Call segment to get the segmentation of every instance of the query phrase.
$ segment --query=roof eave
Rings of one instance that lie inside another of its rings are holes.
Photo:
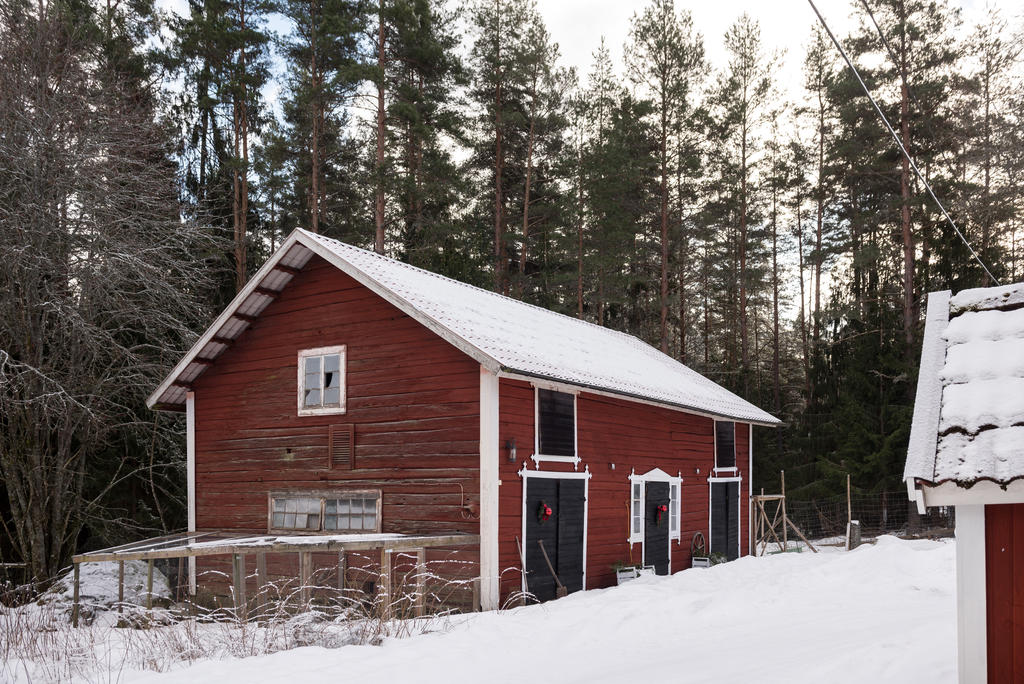
[[[300,244],[336,267],[465,353],[492,372],[498,373],[500,363],[433,318],[420,310],[317,241],[313,235],[301,229],[295,229],[268,260],[247,283],[184,356],[146,401],[147,408],[158,410],[181,410],[172,408],[175,404],[158,401],[195,359],[199,353],[238,310],[246,300],[295,244]]]
[[[753,409],[762,413],[773,421],[753,419],[751,417],[712,411],[680,403],[661,400],[642,395],[586,383],[576,382],[553,376],[507,367],[502,367],[499,374],[504,377],[542,380],[561,385],[587,390],[593,393],[618,397],[688,413],[716,419],[723,419],[765,427],[777,427],[783,424],[781,420],[750,404]]]
[[[939,376],[944,363],[946,350],[943,335],[949,322],[949,301],[951,292],[947,290],[928,294],[926,320],[922,351],[907,458],[905,465],[904,478],[910,488],[916,479],[930,480],[934,478],[934,472],[940,414],[942,384]]]
[[[156,404],[160,398],[179,377],[184,370],[193,362],[200,352],[237,311],[246,300],[288,252],[293,245],[299,241],[300,231],[296,228],[274,253],[236,295],[229,304],[206,330],[161,383],[146,400],[147,407],[156,410],[174,410],[169,408],[172,404]]]

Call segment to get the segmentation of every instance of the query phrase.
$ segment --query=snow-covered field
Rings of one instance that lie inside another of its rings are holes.
[[[436,632],[400,639],[386,639],[382,646],[302,647],[254,657],[206,657],[190,665],[174,661],[173,654],[154,660],[153,667],[167,672],[146,671],[122,658],[111,672],[79,673],[76,680],[167,683],[299,682],[310,684],[344,681],[489,682],[873,682],[951,682],[955,681],[954,546],[950,542],[908,541],[883,536],[874,544],[848,553],[829,548],[816,555],[808,552],[744,559],[707,569],[688,570],[667,578],[641,578],[621,587],[578,593],[552,603],[466,617],[439,625]],[[34,663],[10,661],[0,665],[0,680],[43,682]],[[106,630],[112,634],[138,630]]]

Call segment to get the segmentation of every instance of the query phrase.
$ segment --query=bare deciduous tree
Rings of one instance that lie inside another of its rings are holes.
[[[85,520],[106,515],[102,503],[124,482],[133,463],[145,463],[152,456],[111,449],[112,444],[163,445],[143,407],[144,398],[190,340],[204,311],[199,305],[208,277],[200,256],[216,248],[200,227],[181,220],[168,132],[154,117],[153,95],[143,66],[114,34],[121,22],[98,9],[90,14],[59,0],[28,3],[0,2],[0,264],[0,482],[10,506],[0,518],[11,545],[36,579],[51,577],[66,563]],[[99,472],[109,480],[86,496],[86,482],[95,480]]]

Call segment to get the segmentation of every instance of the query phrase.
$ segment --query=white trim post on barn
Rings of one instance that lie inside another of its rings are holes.
[[[481,365],[480,370],[480,466],[479,470],[480,484],[480,605],[482,610],[497,610],[499,602],[498,533],[499,514],[498,509],[499,463],[499,381],[497,375]]]
[[[748,555],[753,555],[753,538],[752,534],[753,526],[753,508],[752,504],[753,490],[753,424],[748,422],[748,467],[747,471],[748,489]]]
[[[196,532],[196,457],[195,412],[195,392],[189,391],[186,395],[186,468],[187,490],[187,522],[188,532]],[[196,592],[196,558],[191,556],[188,560],[188,581],[190,594],[194,596]]]
[[[985,505],[959,505],[955,507],[957,617],[957,657],[958,681],[963,684],[987,681],[987,619]]]

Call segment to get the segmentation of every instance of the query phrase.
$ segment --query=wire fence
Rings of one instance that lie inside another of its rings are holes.
[[[951,534],[955,524],[953,507],[932,507],[925,515],[917,514],[914,504],[909,501],[905,491],[853,494],[850,500],[852,519],[860,522],[862,534],[867,537],[888,534],[900,536],[947,536]],[[787,516],[810,539],[820,539],[845,535],[848,513],[846,496],[839,495],[833,497],[804,501],[787,500]]]

